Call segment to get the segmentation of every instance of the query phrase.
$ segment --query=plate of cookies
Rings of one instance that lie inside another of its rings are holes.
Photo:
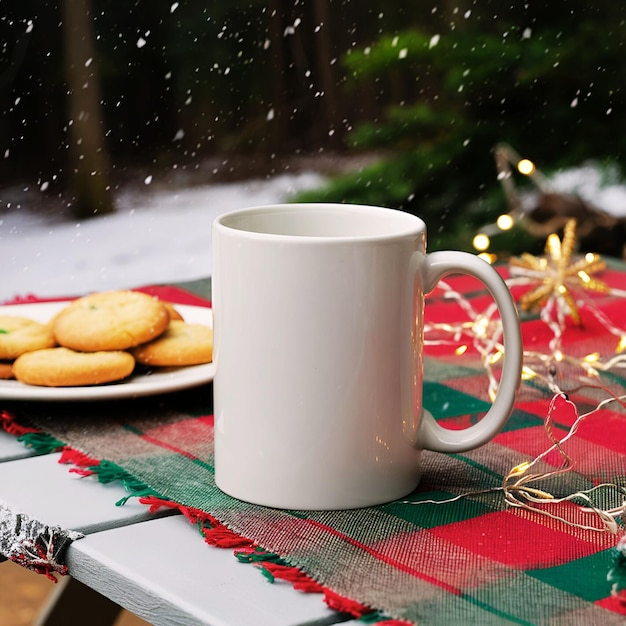
[[[208,307],[173,304],[131,289],[93,293],[73,300],[0,306],[0,399],[54,401],[120,399],[160,394],[180,390],[210,382],[214,378],[212,312]]]

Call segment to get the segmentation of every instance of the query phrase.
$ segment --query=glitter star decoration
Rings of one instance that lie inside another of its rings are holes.
[[[589,253],[578,259],[572,258],[576,245],[576,220],[569,220],[565,226],[562,240],[554,233],[548,236],[545,247],[545,256],[539,257],[526,253],[510,260],[511,274],[526,277],[532,282],[540,283],[520,297],[519,304],[523,310],[537,310],[553,297],[560,305],[565,304],[572,319],[578,326],[581,321],[580,313],[574,294],[578,289],[600,293],[608,293],[612,290],[606,283],[591,276],[607,266],[598,254]]]

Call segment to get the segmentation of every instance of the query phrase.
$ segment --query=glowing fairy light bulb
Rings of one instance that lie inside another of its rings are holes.
[[[496,350],[493,354],[489,356],[487,360],[490,365],[494,365],[504,356],[504,352],[501,350]]]
[[[530,462],[524,461],[510,470],[508,478],[522,475],[526,473],[526,472],[530,467]]]
[[[473,239],[472,244],[475,249],[482,252],[488,249],[491,243],[489,238],[486,234],[478,233]]]
[[[487,331],[489,324],[489,319],[484,316],[478,316],[473,325],[472,329],[476,337],[481,338],[485,338],[487,335]]]
[[[502,214],[497,218],[496,223],[499,229],[505,231],[510,230],[514,224],[514,220],[512,216],[508,214]]]
[[[521,159],[517,165],[518,171],[522,174],[527,176],[533,174],[535,170],[535,166],[533,162],[527,159]]]

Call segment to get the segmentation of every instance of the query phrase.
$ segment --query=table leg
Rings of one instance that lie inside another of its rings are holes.
[[[110,626],[114,623],[122,609],[119,605],[80,582],[69,576],[60,579],[57,586],[45,605],[36,622],[36,626],[67,626],[67,624],[75,623],[77,616],[88,616],[87,620],[90,626]]]

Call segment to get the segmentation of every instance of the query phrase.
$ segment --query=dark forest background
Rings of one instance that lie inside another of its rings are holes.
[[[548,172],[593,160],[610,173],[621,172],[626,144],[626,5],[613,0],[504,3],[498,1],[280,0],[167,0],[61,0],[1,0],[0,25],[0,188],[18,184],[43,186],[46,195],[67,197],[77,215],[84,217],[115,210],[115,188],[133,169],[190,168],[211,157],[229,155],[245,156],[245,173],[269,174],[272,161],[287,163],[298,156],[376,154],[375,163],[338,178],[304,199],[363,202],[400,208],[422,215],[430,226],[432,245],[465,247],[469,233],[507,208],[495,168],[493,148],[504,141]],[[517,238],[506,246],[530,243]]]

